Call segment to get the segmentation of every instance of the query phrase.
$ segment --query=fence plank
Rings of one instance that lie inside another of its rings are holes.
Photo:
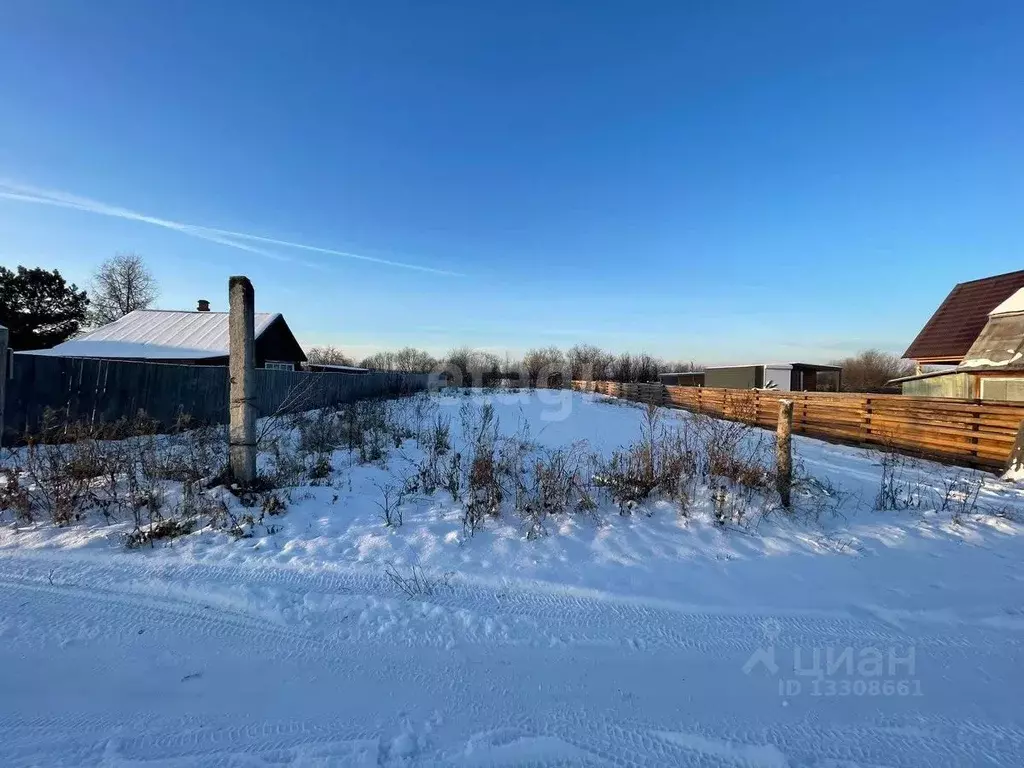
[[[612,382],[588,382],[587,390],[636,399],[656,400],[650,387],[662,386],[661,402],[668,406],[771,428],[776,426],[779,399],[794,400],[793,432],[816,437],[860,444],[884,446],[949,462],[1000,470],[1009,456],[1024,416],[1024,404],[965,399],[848,393],[784,392],[761,390],[738,390],[656,385],[619,385]],[[572,382],[573,389],[583,389],[578,382]]]
[[[47,412],[64,423],[85,421],[92,424],[109,423],[144,412],[166,429],[185,414],[198,423],[227,423],[228,413],[228,375],[226,366],[185,365],[42,356],[22,353],[15,355],[5,394],[6,425],[2,438],[8,444],[39,430]],[[352,374],[337,372],[294,372],[260,369],[256,371],[258,416],[330,406],[366,397],[397,395],[427,389],[429,374],[388,373]]]

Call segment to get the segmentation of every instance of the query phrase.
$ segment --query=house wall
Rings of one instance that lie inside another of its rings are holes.
[[[1019,377],[1004,376],[998,377],[980,377],[979,388],[980,397],[986,400],[1018,402],[1024,402],[1024,371]]]
[[[659,374],[659,382],[666,385],[679,386],[704,386],[705,378],[703,372],[684,372],[682,373],[675,373]]]
[[[283,319],[279,317],[256,339],[255,344],[256,368],[264,368],[267,361],[290,362],[297,367],[302,362],[306,361],[306,356],[285,323]]]
[[[974,398],[973,374],[952,372],[950,374],[912,381],[902,382],[902,394],[910,396],[964,398]]]
[[[722,368],[709,369],[705,371],[705,386],[712,388],[747,389],[759,388],[763,386],[763,376],[764,370],[763,366],[734,366]]]
[[[763,383],[757,386],[767,386],[769,381],[775,384],[775,389],[782,391],[789,391],[795,389],[793,385],[793,375],[795,372],[792,367],[788,366],[772,367],[766,365],[763,369]]]

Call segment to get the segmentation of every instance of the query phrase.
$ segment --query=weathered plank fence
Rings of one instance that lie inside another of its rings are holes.
[[[609,382],[572,381],[573,389],[673,407],[775,429],[778,421],[780,399],[793,400],[793,432],[847,443],[880,446],[945,462],[998,470],[1003,468],[1011,452],[1019,425],[1024,418],[1024,404],[959,399],[847,393],[783,392],[767,390],[738,390]]]
[[[109,423],[144,412],[167,428],[184,414],[201,423],[226,423],[228,419],[228,368],[221,366],[195,366],[17,354],[6,384],[4,443],[8,443],[38,431],[48,410],[58,422]],[[256,369],[256,405],[259,416],[310,409],[376,396],[397,395],[427,388],[428,374],[374,373],[356,375],[336,372],[311,373]]]

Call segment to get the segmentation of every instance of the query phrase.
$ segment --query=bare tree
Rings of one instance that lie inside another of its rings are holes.
[[[529,350],[524,357],[523,366],[528,378],[529,386],[550,386],[556,377],[560,384],[562,371],[565,366],[565,358],[562,352],[555,346],[545,348]]]
[[[89,320],[93,325],[101,325],[113,322],[135,310],[148,308],[155,300],[159,293],[157,283],[140,255],[131,252],[119,253],[102,263],[95,272],[89,293],[91,305]]]
[[[578,344],[569,349],[567,354],[572,380],[601,380],[606,378],[608,374],[608,369],[615,357],[611,354],[602,350],[597,346],[585,344]]]
[[[370,355],[362,359],[359,366],[373,370],[386,371],[395,370],[395,353],[390,351],[385,350]]]
[[[873,349],[860,352],[856,355],[831,363],[842,367],[842,390],[850,392],[875,392],[884,388],[886,383],[892,379],[913,374],[914,369],[913,362]]]
[[[345,355],[341,349],[330,345],[325,346],[319,346],[310,348],[307,353],[307,363],[315,365],[334,365],[351,366],[355,364],[352,359]]]
[[[669,361],[664,363],[663,369],[660,373],[699,372],[705,369],[705,365],[691,361]]]
[[[450,350],[445,359],[441,362],[456,376],[456,380],[461,380],[463,386],[489,386],[501,381],[502,377],[502,361],[500,357],[492,352],[470,348],[465,346]]]
[[[436,359],[426,351],[417,349],[412,347],[406,347],[397,351],[394,356],[395,369],[399,371],[415,373],[426,373],[432,371],[437,365]]]
[[[380,370],[419,373],[429,373],[437,367],[438,361],[426,351],[411,347],[406,347],[395,351],[382,351],[362,359],[362,367]]]
[[[628,352],[623,352],[618,355],[612,363],[610,367],[610,376],[612,380],[620,382],[631,382],[635,381],[635,369],[634,356]]]
[[[658,373],[664,370],[666,364],[660,358],[656,358],[645,352],[641,352],[634,357],[633,381],[642,382],[657,382]]]

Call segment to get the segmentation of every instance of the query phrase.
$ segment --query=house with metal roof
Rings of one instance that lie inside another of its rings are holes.
[[[914,361],[919,367],[925,365],[960,365],[988,321],[990,313],[1024,286],[1024,270],[964,282],[956,285],[937,309],[902,356]]]
[[[932,328],[926,326],[905,355],[938,352],[933,357],[915,358],[917,362],[955,362],[956,368],[923,373],[895,380],[907,395],[930,396],[1012,401],[1024,401],[1024,271],[973,281],[974,287],[966,292],[958,290],[971,283],[959,284],[929,322]],[[975,334],[962,353],[963,339],[970,331]],[[1019,281],[1021,285],[1007,294],[1006,287]],[[978,322],[979,306],[988,308]],[[967,306],[971,298],[976,304],[972,307]]]
[[[48,349],[27,351],[19,354],[26,354],[81,358],[93,358],[203,365],[227,365],[229,350],[229,313],[210,311],[208,302],[200,300],[197,311],[136,310],[115,321]],[[295,370],[307,359],[281,313],[256,313],[254,318],[256,367],[283,370]]]

